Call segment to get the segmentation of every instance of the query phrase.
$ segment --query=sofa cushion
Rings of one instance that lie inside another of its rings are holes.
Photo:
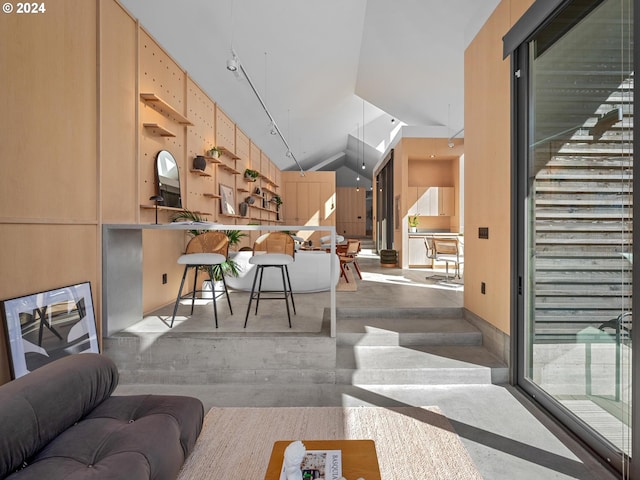
[[[67,356],[41,367],[26,375],[4,385],[0,386],[0,479],[19,467],[60,434],[90,412],[112,394],[117,385],[118,379],[118,370],[110,359],[98,354],[86,353]]]
[[[106,400],[85,418],[60,435],[29,461],[28,467],[10,476],[9,480],[40,479],[54,480],[71,479],[79,480],[92,479],[131,480],[143,479],[164,480],[175,479],[184,461],[191,451],[201,430],[204,415],[203,404],[195,398],[178,396],[137,395],[133,396],[113,396]]]
[[[204,409],[201,401],[192,397],[159,395],[110,396],[117,384],[118,372],[112,361],[104,355],[86,353],[65,357],[0,387],[0,479],[21,480],[95,479],[106,480],[174,480],[185,459],[191,451],[202,428]]]

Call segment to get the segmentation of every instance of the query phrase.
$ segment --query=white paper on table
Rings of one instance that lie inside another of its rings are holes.
[[[339,480],[342,475],[342,455],[341,450],[307,450],[302,462],[301,467],[304,479],[304,472],[307,471],[313,472],[314,476],[310,478],[321,478],[325,480]],[[283,463],[279,480],[287,480],[284,462]]]

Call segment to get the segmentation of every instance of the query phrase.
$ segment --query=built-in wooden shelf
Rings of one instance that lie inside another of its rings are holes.
[[[177,135],[156,123],[144,123],[143,125],[145,129],[149,130],[152,134],[163,137],[174,137]]]
[[[220,162],[219,167],[228,172],[234,175],[238,175],[242,173],[232,167],[223,163],[221,163]]]
[[[220,164],[221,162],[219,158],[220,157],[215,157],[207,155],[203,155],[205,159],[209,162],[213,164]]]
[[[238,218],[247,218],[237,214],[226,214],[220,213],[219,215],[223,217]]]
[[[226,148],[224,147],[217,147],[221,152],[221,154],[225,155],[232,159],[233,160],[237,160],[241,158]]]
[[[210,174],[205,171],[197,169],[190,169],[190,172],[196,174],[200,176],[207,177],[211,177],[211,174]]]
[[[222,197],[218,194],[210,193],[203,193],[203,196],[211,198],[218,199]]]
[[[265,207],[258,206],[254,204],[255,205],[250,205],[248,206],[259,210],[274,213],[275,215],[276,211],[268,208],[263,208]]]
[[[185,125],[194,125],[191,121],[175,109],[167,102],[155,94],[153,93],[141,93],[140,96],[143,101],[155,109],[178,123]]]
[[[274,187],[277,188],[280,186],[275,183],[275,182],[263,174],[260,174],[260,178],[262,179]]]
[[[278,193],[275,191],[267,187],[263,187],[262,190],[265,192],[269,193],[273,195],[277,195]]]
[[[164,206],[158,205],[158,210],[170,211],[179,212],[185,211],[185,209],[181,208]],[[140,208],[145,209],[155,210],[156,206],[154,205],[150,205],[142,204],[141,203]],[[192,212],[201,215],[213,215],[212,213],[208,212],[196,211]]]
[[[240,192],[250,193],[250,190],[246,189],[248,188],[242,187],[238,187],[236,190]]]

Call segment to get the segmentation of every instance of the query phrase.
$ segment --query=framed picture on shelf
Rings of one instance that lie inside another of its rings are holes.
[[[220,198],[221,213],[225,215],[236,215],[235,206],[235,195],[233,190],[231,187],[221,184],[220,183],[219,187],[221,199]]]
[[[5,327],[11,364],[12,378],[18,378],[44,365],[64,356],[87,352],[99,353],[99,349],[90,282],[78,284],[10,299],[0,302],[0,309]]]

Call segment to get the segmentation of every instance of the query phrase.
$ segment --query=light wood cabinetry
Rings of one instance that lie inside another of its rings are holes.
[[[408,241],[408,245],[409,255],[408,262],[410,267],[425,267],[431,265],[431,261],[427,258],[427,254],[426,247],[424,241],[424,236],[413,236],[409,235]]]
[[[417,186],[419,187],[408,187],[409,203],[409,208],[408,213],[412,215],[416,213],[420,216],[455,216],[455,187]]]
[[[307,172],[303,178],[296,172],[280,172],[284,193],[283,216],[285,225],[309,225],[313,226],[336,225],[336,199],[335,172]],[[299,235],[316,243],[325,233],[302,231]]]
[[[357,190],[352,187],[339,187],[336,191],[336,229],[337,233],[346,237],[353,236],[364,236],[366,233],[366,195],[365,189],[361,189]]]

